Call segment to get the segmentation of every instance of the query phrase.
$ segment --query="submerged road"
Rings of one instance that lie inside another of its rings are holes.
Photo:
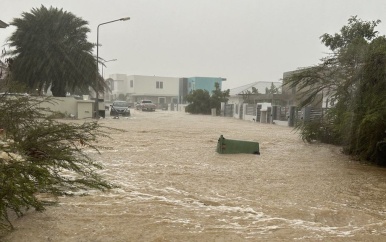
[[[111,133],[112,138],[100,141],[110,148],[101,150],[102,155],[86,150],[93,157],[104,164],[103,176],[121,187],[105,192],[91,191],[88,196],[60,197],[58,206],[50,207],[43,213],[31,211],[25,216],[14,221],[16,229],[1,240],[11,242],[60,241],[257,241],[386,241],[386,169],[361,164],[340,153],[339,147],[321,144],[308,144],[303,142],[291,128],[282,126],[256,123],[229,118],[206,116],[164,111],[146,112],[132,110],[132,116],[128,118],[113,119],[108,117],[100,122],[107,126],[125,129],[125,133]],[[226,138],[259,142],[261,155],[240,154],[222,155],[215,152],[217,140],[221,134]]]

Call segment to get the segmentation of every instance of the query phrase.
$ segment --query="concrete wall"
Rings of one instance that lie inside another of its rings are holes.
[[[247,106],[249,104],[242,104],[243,106],[243,114],[242,119],[244,120],[251,121],[255,121],[256,117],[256,115],[250,115],[246,114]]]
[[[78,100],[73,97],[53,97],[51,102],[44,102],[40,104],[40,107],[46,108],[50,108],[53,111],[61,112],[62,113],[66,113],[67,115],[72,114],[76,115],[77,113],[77,104]]]
[[[143,95],[163,96],[161,95],[169,96],[173,96],[178,97],[179,89],[179,78],[169,77],[147,76],[139,76],[135,75],[133,76],[128,76],[128,81],[133,80],[134,84],[133,88],[129,88],[129,93],[135,93],[136,95],[140,95],[145,94]],[[157,88],[157,82],[162,82],[162,88],[160,87]]]
[[[92,118],[93,116],[94,111],[93,107],[95,102],[92,100],[78,100],[73,97],[55,97],[49,102],[44,102],[40,104],[40,107],[47,108],[55,112],[65,113],[67,117],[71,114],[75,116],[75,118],[82,119],[88,118]],[[104,110],[104,103],[99,101],[99,105],[100,109]]]
[[[242,115],[241,111],[243,107],[243,105],[242,107],[243,103],[238,103],[234,104],[234,110],[233,117],[239,119],[243,118],[242,117],[241,115]]]

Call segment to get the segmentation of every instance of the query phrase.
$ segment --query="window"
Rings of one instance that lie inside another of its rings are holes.
[[[156,84],[156,88],[159,89],[163,89],[163,82],[161,81],[157,81]]]
[[[130,88],[133,88],[133,80],[130,80]]]

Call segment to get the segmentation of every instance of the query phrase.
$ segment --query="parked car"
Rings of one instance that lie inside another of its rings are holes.
[[[142,100],[141,102],[137,103],[136,108],[137,110],[148,111],[155,111],[156,107],[156,105],[150,100]]]
[[[110,112],[110,116],[120,116],[118,115],[127,116],[131,116],[130,111],[129,107],[130,107],[126,101],[114,101],[112,105],[110,105],[111,107]]]

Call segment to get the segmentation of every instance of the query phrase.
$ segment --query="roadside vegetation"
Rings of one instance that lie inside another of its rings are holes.
[[[57,197],[62,195],[87,194],[87,190],[99,190],[103,191],[115,187],[99,175],[98,171],[103,168],[101,164],[93,160],[85,150],[92,150],[97,153],[102,146],[98,145],[98,139],[118,130],[105,127],[96,122],[85,122],[81,124],[55,119],[59,114],[40,106],[42,102],[56,102],[54,98],[33,97],[50,89],[55,97],[66,96],[67,92],[83,94],[89,92],[89,87],[94,88],[96,77],[96,60],[92,54],[93,44],[88,42],[86,38],[89,31],[87,22],[68,12],[54,8],[42,7],[32,9],[30,13],[23,13],[21,18],[15,18],[11,24],[17,27],[16,31],[12,34],[8,41],[11,51],[6,53],[7,73],[4,81],[0,83],[0,161],[0,231],[12,228],[11,217],[23,215],[27,210],[32,209],[42,211],[49,205],[57,203]],[[33,95],[18,95],[25,92]]]
[[[76,193],[85,193],[89,189],[102,190],[110,189],[114,186],[97,174],[103,165],[91,159],[85,149],[91,149],[99,153],[98,137],[107,137],[111,129],[102,126],[96,122],[86,122],[81,124],[59,121],[52,118],[48,109],[38,107],[41,102],[56,102],[52,99],[37,99],[29,97],[14,97],[3,95],[0,98],[0,148],[0,228],[8,228],[12,226],[8,216],[12,212],[21,217],[27,209],[33,208],[39,211],[43,211],[47,205],[54,204],[58,195],[72,195]]]
[[[320,38],[322,43],[330,49],[331,53],[315,66],[300,70],[289,78],[286,85],[302,93],[300,108],[310,105],[320,93],[328,97],[328,106],[330,107],[321,119],[307,122],[300,122],[297,127],[301,137],[308,142],[316,140],[342,146],[345,153],[366,161],[374,162],[386,166],[386,37],[375,30],[380,21],[364,21],[355,16],[348,19],[348,24],[342,27],[339,33],[331,34],[323,34]]]
[[[211,114],[211,109],[214,108],[216,109],[216,113],[219,114],[221,109],[221,102],[227,102],[229,97],[230,90],[229,89],[225,91],[221,91],[219,84],[215,82],[215,90],[212,91],[212,95],[210,95],[208,91],[200,89],[195,90],[186,96],[185,100],[189,103],[185,110],[190,113],[195,114]]]

